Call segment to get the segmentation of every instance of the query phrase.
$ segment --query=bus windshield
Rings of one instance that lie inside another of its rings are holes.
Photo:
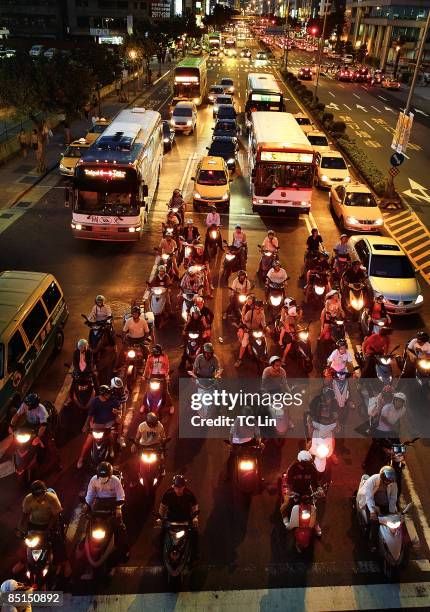
[[[76,209],[77,213],[101,215],[110,215],[119,216],[136,215],[137,203],[135,195],[128,192],[100,192],[79,190]]]
[[[255,195],[263,197],[269,196],[275,188],[311,188],[313,179],[313,166],[309,164],[281,164],[263,163],[258,165],[256,172],[255,183]]]

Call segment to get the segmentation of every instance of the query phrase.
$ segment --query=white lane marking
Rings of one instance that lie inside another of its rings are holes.
[[[360,96],[354,93],[353,94],[357,99],[361,99]]]
[[[418,519],[421,526],[426,543],[429,550],[430,550],[430,527],[420,499],[415,488],[411,475],[407,467],[403,471],[403,478],[407,487],[412,501],[414,505],[418,515]]]
[[[356,107],[366,113],[368,112],[366,108],[361,105],[356,104]]]
[[[381,113],[381,109],[380,111],[377,107],[374,106],[371,106],[371,108],[372,108],[379,113]]]
[[[328,94],[332,96],[334,98],[335,98],[335,94],[333,94],[333,93],[329,91]]]
[[[155,81],[154,80],[153,85],[155,85],[161,80],[167,76],[172,70],[173,69],[171,69],[167,71],[162,75]]]
[[[395,109],[394,111],[391,107],[385,106],[384,105],[384,109],[388,111],[390,111],[394,113],[395,113]]]
[[[427,117],[429,117],[429,115],[423,111],[417,108],[414,108],[415,112]]]
[[[70,544],[72,544],[75,538],[81,519],[84,514],[83,504],[79,504],[74,510],[66,531],[66,541]]]
[[[363,120],[363,124],[364,122],[368,127],[374,131],[375,131],[375,128],[365,120]]]
[[[351,111],[353,109],[351,107],[344,103],[343,104],[347,109]]]
[[[387,99],[380,95],[378,95],[378,98],[383,99],[381,100],[387,101]]]
[[[15,472],[15,468],[14,463],[11,459],[7,461],[3,462],[0,463],[0,479],[4,478],[14,473]]]
[[[338,84],[339,87],[344,89],[345,87],[343,84],[339,83]]]
[[[106,612],[116,612],[119,607],[124,610],[133,608],[143,610],[149,609],[168,610],[232,610],[252,612],[258,612],[263,609],[286,610],[285,602],[288,601],[288,612],[301,612],[305,609],[314,612],[329,610],[336,612],[347,610],[414,608],[427,608],[430,604],[430,582],[412,582],[408,583],[369,584],[348,586],[296,587],[246,590],[155,593],[139,594],[74,596],[64,593],[62,612],[74,612],[91,608],[104,610]]]

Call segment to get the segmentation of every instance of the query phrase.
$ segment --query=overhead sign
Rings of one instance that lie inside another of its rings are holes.
[[[152,18],[165,19],[169,19],[171,14],[171,6],[170,2],[153,2],[151,5],[151,14]]]
[[[109,36],[110,34],[110,30],[107,28],[90,28],[90,35],[93,36]]]
[[[414,115],[413,113],[406,114],[402,112],[400,112],[397,123],[396,128],[391,146],[397,153],[402,153],[406,151],[408,145],[410,134],[412,128]]]
[[[395,153],[391,156],[390,161],[390,163],[395,167],[400,166],[403,162],[405,158],[405,156],[401,153]]]

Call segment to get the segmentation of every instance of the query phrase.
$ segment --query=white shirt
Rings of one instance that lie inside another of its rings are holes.
[[[379,473],[371,476],[363,483],[357,494],[357,500],[360,508],[363,509],[367,505],[370,512],[375,511],[375,505],[374,496],[380,485],[380,477]],[[398,488],[396,482],[389,484],[386,488],[389,507],[389,511],[393,513],[397,512],[397,500]]]
[[[271,240],[268,236],[266,236],[262,244],[262,250],[264,251],[268,251],[273,252],[277,250],[279,246],[279,243],[277,237],[273,237]]]
[[[246,236],[244,232],[240,232],[240,233],[235,231],[233,234],[232,241],[233,246],[239,248],[243,245],[246,244]]]
[[[241,283],[238,278],[235,278],[232,284],[232,288],[235,292],[242,293],[246,293],[246,294],[250,291],[251,287],[251,285],[250,281],[246,278],[244,282],[245,283]]]
[[[26,419],[30,425],[41,425],[46,424],[49,416],[48,412],[44,406],[44,405],[39,403],[37,407],[33,409],[29,409],[29,407],[23,402],[19,408],[16,414],[18,416],[26,415]]]
[[[329,356],[327,361],[328,365],[334,369],[335,371],[339,372],[343,371],[347,369],[347,365],[348,363],[352,364],[352,358],[351,354],[348,350],[342,355],[337,348]]]
[[[220,216],[218,212],[209,212],[207,215],[206,220],[206,224],[209,228],[211,225],[215,225],[220,226]]]
[[[149,333],[149,328],[147,323],[145,319],[141,317],[136,321],[131,317],[126,321],[123,330],[130,338],[142,338]]]
[[[95,303],[88,317],[89,321],[96,322],[105,320],[113,314],[110,307],[107,303],[100,307]]]
[[[379,423],[377,429],[380,431],[387,432],[392,431],[395,426],[398,422],[404,415],[407,409],[404,404],[401,409],[396,409],[392,402],[384,405],[379,416],[384,418],[389,423],[384,423],[380,417]]]
[[[420,346],[420,345],[417,344],[417,340],[415,337],[414,339],[410,341],[408,345],[408,349],[416,353],[418,357],[420,357],[428,353],[430,354],[430,342],[426,342]]]
[[[96,498],[114,498],[118,501],[121,501],[125,499],[125,494],[120,479],[114,475],[109,478],[107,482],[104,482],[105,479],[99,478],[95,474],[91,479],[88,485],[87,494],[85,500],[90,507]]]
[[[267,276],[267,278],[273,283],[279,284],[284,283],[287,279],[287,272],[282,268],[281,267],[279,271],[277,271],[276,272],[274,268],[272,268],[268,271]]]

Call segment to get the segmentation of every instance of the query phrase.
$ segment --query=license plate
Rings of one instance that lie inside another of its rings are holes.
[[[285,213],[286,211],[286,209],[284,208],[280,208],[277,210],[281,213]]]
[[[84,386],[78,386],[78,390],[81,391],[87,390],[88,388],[88,386],[86,385]]]
[[[402,314],[406,312],[406,308],[398,308],[394,311],[397,312],[395,313]]]
[[[373,228],[370,226],[362,226],[362,230],[365,231],[371,231]]]

